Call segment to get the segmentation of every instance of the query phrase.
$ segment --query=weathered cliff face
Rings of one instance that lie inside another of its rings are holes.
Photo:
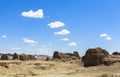
[[[36,60],[35,56],[33,55],[20,54],[20,55],[16,53],[14,53],[13,56],[13,60],[17,59],[20,60]]]
[[[1,59],[2,60],[9,60],[8,55],[6,54],[2,54]]]
[[[55,51],[53,55],[53,60],[57,59],[67,61],[74,60],[78,59],[76,60],[80,60],[80,57],[77,51],[76,51],[72,53],[61,53],[57,51]]]
[[[112,55],[120,55],[120,52],[113,52]]]
[[[118,55],[109,55],[108,51],[104,50],[106,49],[98,48],[94,48],[92,49],[88,49],[86,52],[85,56],[82,57],[82,61],[83,61],[85,67],[92,66],[96,66],[102,64],[106,65],[110,65],[116,63],[116,62],[120,62],[120,56]]]
[[[83,63],[84,61],[84,66],[95,66],[101,64],[103,64],[104,60],[103,62],[104,58],[107,58],[109,55],[109,53],[105,50],[101,48],[94,48],[92,49],[88,49],[85,55],[82,59]]]

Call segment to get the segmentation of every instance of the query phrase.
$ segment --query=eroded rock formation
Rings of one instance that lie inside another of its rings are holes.
[[[104,58],[108,58],[109,54],[107,51],[101,48],[95,48],[91,49],[88,49],[85,55],[86,56],[83,56],[82,60],[84,63],[84,65],[85,67],[90,66],[94,66],[99,65],[104,63]]]
[[[8,55],[6,54],[2,54],[1,59],[2,60],[9,60]]]
[[[76,51],[72,53],[61,53],[57,51],[55,51],[53,55],[53,59],[58,59],[66,61],[75,60],[79,60],[80,58],[80,57],[77,51]]]

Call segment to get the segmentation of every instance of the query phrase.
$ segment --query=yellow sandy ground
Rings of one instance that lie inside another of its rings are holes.
[[[89,67],[87,68],[83,67],[81,63],[77,63],[73,64],[69,63],[58,62],[52,61],[41,61],[35,60],[37,61],[0,61],[0,64],[5,63],[9,64],[8,65],[8,68],[4,67],[5,66],[0,66],[0,77],[97,77],[97,76],[105,74],[114,75],[118,77],[120,77],[120,63],[116,63],[116,64],[110,66],[106,66],[102,65],[94,67]]]

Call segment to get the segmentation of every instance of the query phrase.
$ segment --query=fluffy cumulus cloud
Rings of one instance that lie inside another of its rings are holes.
[[[77,46],[77,43],[73,42],[72,42],[67,45],[69,46]]]
[[[36,18],[43,18],[44,14],[43,13],[43,9],[39,9],[36,11],[31,10],[26,12],[22,12],[22,14],[21,15],[25,17]]]
[[[105,38],[107,40],[112,40],[112,39],[108,34],[104,33],[99,35],[101,36],[99,37]]]
[[[51,27],[49,28],[56,28],[63,27],[65,24],[63,22],[59,21],[54,21],[56,22],[52,22],[47,25]]]
[[[7,36],[6,35],[2,35],[1,38],[7,38]]]
[[[70,31],[69,31],[65,29],[62,30],[58,32],[53,33],[56,35],[63,35],[70,34]]]
[[[69,39],[68,38],[64,38],[59,40],[65,41],[69,41]]]
[[[32,40],[28,38],[22,38],[23,42],[26,43],[31,44],[35,44],[39,42]]]

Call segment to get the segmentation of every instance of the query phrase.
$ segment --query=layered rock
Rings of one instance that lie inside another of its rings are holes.
[[[14,53],[13,56],[13,60],[20,58],[19,57],[17,53]]]
[[[107,51],[101,48],[94,48],[92,49],[88,49],[85,55],[86,56],[83,56],[82,60],[84,63],[84,65],[85,67],[90,66],[96,66],[104,63],[104,58],[108,58],[109,54]]]
[[[120,55],[120,52],[113,52],[112,55]]]
[[[17,59],[20,60],[24,60],[22,61],[27,60],[36,60],[35,56],[33,55],[20,54],[14,53],[13,56],[13,60]]]
[[[72,53],[61,53],[57,51],[55,51],[53,55],[53,59],[58,59],[66,61],[75,60],[79,60],[80,58],[80,57],[77,51],[76,51]]]
[[[8,55],[6,54],[2,54],[1,59],[2,60],[9,60]]]
[[[119,64],[120,62],[120,55],[109,55],[109,57],[108,58],[104,58],[103,63],[103,64],[108,66],[118,62]]]
[[[57,51],[55,51],[53,55],[53,59],[57,58],[58,59],[62,59],[62,54]]]

